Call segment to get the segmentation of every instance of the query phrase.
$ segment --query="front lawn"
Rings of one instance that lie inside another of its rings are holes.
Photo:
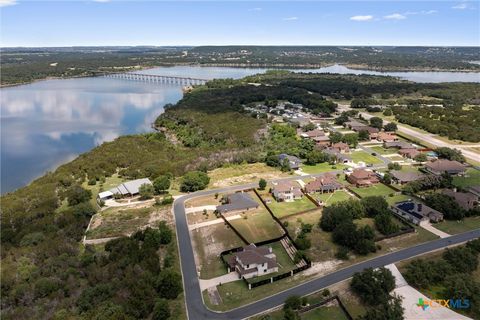
[[[349,188],[361,197],[361,198],[371,196],[382,196],[386,198],[391,194],[395,193],[395,190],[394,190],[387,186],[381,183],[377,183],[372,185],[368,187],[351,187]]]
[[[303,165],[301,168],[304,173],[311,174],[315,174],[334,171],[337,170],[342,170],[346,168],[347,168],[347,166],[342,164],[330,165],[329,163],[325,162],[326,163],[321,163],[314,165]]]
[[[351,198],[350,194],[343,190],[339,190],[332,193],[328,193],[311,195],[316,199],[322,201],[324,206],[328,206],[337,202],[345,201]]]
[[[445,220],[441,222],[434,224],[434,227],[445,232],[449,234],[456,234],[466,232],[470,230],[476,229],[480,228],[480,217],[467,217],[460,221]]]
[[[261,207],[257,209],[248,211],[242,214],[242,218],[229,221],[233,227],[250,243],[255,243],[279,237],[283,234],[283,231],[276,221],[273,219],[265,208]]]
[[[280,218],[299,212],[315,208],[315,204],[311,201],[305,196],[302,199],[291,202],[278,202],[273,199],[271,203],[267,204],[271,210],[272,210],[276,217]]]
[[[453,177],[453,184],[458,187],[461,187],[466,188],[471,186],[478,185],[480,184],[480,170],[477,170],[473,168],[469,168],[466,172],[466,176],[464,177],[457,176]]]
[[[376,157],[364,151],[354,151],[349,154],[353,162],[357,163],[361,161],[367,164],[378,164],[382,163],[382,161]]]

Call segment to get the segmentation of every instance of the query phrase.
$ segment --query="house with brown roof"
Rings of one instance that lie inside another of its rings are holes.
[[[441,175],[447,173],[450,175],[462,175],[466,172],[466,167],[458,161],[453,161],[445,159],[439,159],[426,163],[425,168],[427,171],[435,175]]]
[[[379,132],[377,137],[376,139],[381,142],[391,142],[398,141],[398,136],[389,132]]]
[[[230,256],[227,262],[228,266],[228,272],[236,271],[239,275],[240,279],[244,278],[246,279],[271,273],[278,272],[278,264],[276,260],[276,256],[271,247],[257,247],[253,244],[250,244],[242,249],[241,251],[237,252]]]
[[[457,204],[461,207],[466,210],[470,210],[480,205],[479,200],[479,196],[469,192],[458,192],[455,190],[447,189],[443,189],[442,193],[454,199]]]
[[[310,193],[324,193],[333,192],[335,191],[343,188],[343,185],[336,180],[335,176],[334,176],[330,174],[325,174],[324,176],[318,177],[314,180],[309,182],[305,185],[305,192]]]
[[[327,136],[320,136],[312,138],[312,139],[317,147],[325,147],[329,145],[330,143],[330,138]]]
[[[401,184],[401,185],[414,181],[421,179],[425,175],[418,171],[408,172],[396,170],[391,170],[390,173],[392,179],[392,183],[397,184]]]
[[[403,148],[399,150],[398,149],[398,153],[402,156],[407,158],[412,159],[418,155],[420,154],[420,150],[419,152],[416,148]]]
[[[312,139],[317,137],[321,137],[325,136],[325,132],[324,131],[319,129],[314,129],[316,130],[313,130],[301,133],[300,136],[303,138],[307,138]]]
[[[342,153],[349,153],[350,151],[349,145],[343,142],[339,142],[331,145],[329,149],[335,152]]]
[[[369,138],[372,140],[377,139],[380,131],[378,128],[376,128],[368,126],[360,131],[364,130],[368,132],[369,134]]]
[[[363,169],[355,169],[354,171],[347,176],[347,181],[356,186],[359,187],[369,186],[380,182],[378,178],[374,172]]]
[[[300,187],[298,183],[291,181],[282,181],[275,184],[272,189],[272,194],[275,199],[279,202],[285,201],[286,202],[291,202],[302,198],[303,194]]]

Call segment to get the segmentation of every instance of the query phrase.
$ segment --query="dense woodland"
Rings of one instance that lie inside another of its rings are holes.
[[[477,49],[472,47],[342,47],[260,46],[205,46],[201,47],[76,47],[54,48],[2,48],[2,74],[1,85],[23,83],[50,77],[88,76],[96,72],[128,70],[133,68],[180,64],[267,67],[317,67],[339,63],[354,67],[381,70],[460,70],[479,71],[480,66],[467,61],[480,61],[480,55]]]
[[[241,106],[254,102],[271,103],[281,100],[301,103],[313,112],[326,115],[334,113],[336,105],[324,96],[347,97],[363,97],[382,92],[395,95],[412,92],[440,92],[444,89],[465,100],[477,95],[469,85],[430,84],[415,84],[386,77],[292,74],[284,72],[270,72],[266,75],[250,77],[242,80],[217,80],[195,89],[175,105],[167,106],[165,113],[158,118],[156,123],[163,132],[125,136],[101,145],[16,191],[2,196],[1,233],[2,283],[2,318],[9,319],[75,318],[94,319],[93,314],[106,315],[103,319],[145,318],[169,310],[176,315],[177,300],[169,296],[156,300],[161,287],[166,284],[159,278],[163,274],[178,280],[169,273],[177,261],[164,262],[166,256],[172,257],[172,243],[157,242],[162,233],[161,227],[108,244],[104,248],[84,247],[79,244],[89,220],[96,210],[90,203],[91,194],[79,186],[86,181],[94,183],[116,173],[127,179],[146,177],[156,180],[166,175],[179,177],[190,171],[197,170],[202,172],[228,162],[237,163],[245,162],[274,161],[279,153],[285,152],[305,158],[318,159],[311,143],[297,139],[294,126],[270,125],[268,119],[254,117]],[[373,251],[371,230],[353,229],[351,221],[357,217],[348,215],[335,234],[335,241],[358,253]],[[360,215],[377,217],[375,223],[379,231],[386,234],[391,232],[389,223],[381,213],[368,211],[372,206],[361,202]],[[192,190],[208,183],[204,175],[199,172],[187,175],[182,181],[182,189]],[[350,231],[355,233],[361,246],[346,241],[344,235]],[[157,251],[159,259],[143,259]],[[248,82],[257,82],[263,85],[249,85]]]

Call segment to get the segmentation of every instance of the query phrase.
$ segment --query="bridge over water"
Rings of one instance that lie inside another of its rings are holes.
[[[186,77],[173,76],[159,75],[155,75],[135,73],[103,73],[101,76],[108,78],[124,79],[127,80],[138,81],[155,83],[174,84],[187,86],[194,85],[200,85],[204,84],[210,80],[205,79]]]

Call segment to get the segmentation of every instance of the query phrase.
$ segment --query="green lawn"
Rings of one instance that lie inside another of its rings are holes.
[[[381,196],[387,197],[391,194],[396,192],[395,191],[389,187],[381,183],[377,183],[368,187],[351,187],[350,189],[352,190],[362,198],[365,197],[372,196],[376,196],[380,195]]]
[[[249,243],[254,243],[271,239],[279,237],[283,234],[283,231],[276,221],[272,218],[265,208],[261,207],[253,211],[249,211],[243,214],[241,219],[232,220],[231,223],[235,229],[239,231],[242,235],[242,236],[246,238]]]
[[[361,161],[367,164],[377,164],[382,163],[382,161],[376,157],[364,151],[354,151],[349,154],[353,162],[357,163]]]
[[[334,306],[328,307],[324,306],[322,307],[316,308],[312,310],[301,315],[300,319],[303,320],[317,320],[321,319],[336,320],[346,320],[348,319],[344,312],[343,311],[339,306]]]
[[[267,204],[271,210],[272,210],[276,217],[281,218],[288,215],[299,212],[315,208],[315,204],[311,201],[305,196],[301,198],[303,199],[296,200],[292,202],[278,202],[273,199],[271,203]]]
[[[328,206],[337,202],[345,201],[351,198],[350,193],[349,195],[346,191],[340,190],[337,191],[332,193],[328,193],[320,194],[313,195],[313,197],[323,202],[324,206]]]
[[[458,187],[468,187],[480,184],[480,171],[473,168],[469,168],[466,172],[466,176],[464,177],[453,177],[453,184]]]
[[[450,234],[456,234],[465,232],[471,230],[480,228],[480,217],[466,217],[461,221],[457,221],[445,220],[439,223],[437,223],[433,226],[438,229]]]
[[[397,153],[397,149],[393,148],[385,148],[382,146],[376,146],[372,147],[368,147],[378,154],[382,155],[395,154]]]
[[[407,195],[401,194],[397,195],[392,196],[394,197],[387,196],[386,198],[386,202],[387,201],[389,205],[392,205],[398,202],[405,201],[409,199],[411,199],[411,197]]]
[[[96,199],[100,191],[101,192],[106,191],[115,187],[124,182],[126,180],[120,177],[119,177],[117,173],[115,173],[110,177],[106,177],[105,182],[103,182],[97,181],[95,185],[88,185],[88,181],[87,180],[81,185],[86,189],[91,190],[92,194],[92,198],[90,201],[94,206],[98,206],[97,205]]]
[[[342,164],[333,165],[333,166],[328,163],[320,163],[313,166],[309,165],[304,165],[301,167],[302,171],[308,174],[314,174],[328,172],[338,170],[342,170],[348,167]]]

